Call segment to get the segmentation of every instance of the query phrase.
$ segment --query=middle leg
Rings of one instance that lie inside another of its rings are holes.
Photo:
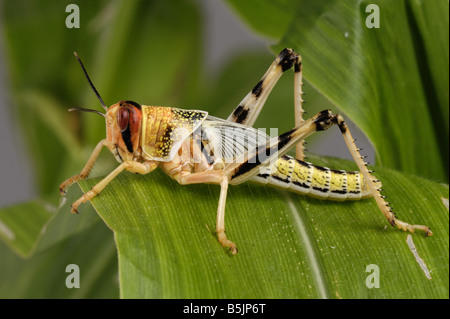
[[[222,170],[208,170],[210,171],[196,172],[198,173],[182,172],[177,178],[178,182],[183,185],[191,184],[204,183],[219,184],[221,188],[218,206],[217,210],[216,229],[216,235],[218,240],[224,248],[228,248],[233,255],[237,254],[238,250],[236,244],[228,239],[225,233],[225,210],[229,178]]]

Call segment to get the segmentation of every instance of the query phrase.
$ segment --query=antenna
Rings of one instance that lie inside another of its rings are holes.
[[[74,52],[74,54],[82,69],[90,85],[94,92],[101,104],[103,108],[107,111],[108,107],[105,104],[95,87],[91,81],[87,72],[81,60],[76,52]],[[102,114],[101,112],[100,114]]]
[[[90,112],[98,114],[106,118],[106,115],[105,114],[100,112],[100,111],[90,109],[80,108],[71,108],[67,111],[79,111]]]

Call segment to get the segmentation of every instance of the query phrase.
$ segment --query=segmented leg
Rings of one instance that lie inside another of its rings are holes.
[[[287,48],[282,50],[261,79],[233,111],[227,120],[235,122],[249,126],[253,126],[271,91],[283,73],[294,66],[294,94],[295,116],[295,127],[299,126],[303,121],[302,94],[302,70],[301,57],[291,49]],[[297,144],[296,150],[298,159],[303,159],[303,140]]]
[[[367,170],[367,164],[363,160],[364,157],[360,156],[359,150],[355,144],[348,127],[343,119],[341,115],[335,115],[333,122],[338,125],[343,135],[345,141],[349,150],[365,180],[369,188],[375,199],[378,206],[391,225],[396,227],[405,231],[410,231],[412,234],[417,229],[424,231],[426,236],[432,236],[432,232],[428,226],[418,225],[412,225],[400,220],[396,218],[389,204],[383,195],[381,195],[380,190],[375,184],[379,181],[371,175],[371,171]]]
[[[396,226],[400,229],[407,230],[413,233],[417,229],[424,231],[427,237],[433,235],[429,227],[421,225],[412,225],[395,218],[394,214],[388,203],[380,193],[380,189],[377,188],[378,180],[373,177],[367,167],[355,144],[348,127],[340,114],[333,116],[330,110],[326,110],[305,121],[299,126],[271,140],[265,145],[258,147],[258,149],[247,152],[244,156],[236,161],[236,164],[231,164],[225,168],[225,172],[230,178],[230,184],[239,184],[252,178],[267,166],[273,164],[273,160],[285,154],[296,143],[317,131],[325,130],[334,124],[338,125],[343,135],[345,141],[354,159],[360,170],[369,189],[376,201],[380,209],[392,226]]]
[[[294,65],[294,96],[295,118],[295,126],[297,127],[301,125],[304,121],[303,116],[304,112],[303,107],[303,103],[304,101],[302,97],[304,93],[302,89],[303,83],[303,76],[301,58],[299,55],[297,61]],[[300,160],[304,160],[304,141],[300,141],[296,146],[296,158]]]
[[[76,201],[72,204],[71,211],[73,213],[78,213],[77,209],[80,204],[85,203],[93,198],[99,194],[116,176],[124,170],[127,170],[133,173],[143,174],[147,174],[153,170],[157,167],[157,163],[149,162],[141,163],[133,161],[125,161],[119,165],[119,166],[103,179]]]
[[[102,147],[106,145],[106,139],[103,139],[97,144],[90,157],[88,161],[85,165],[80,174],[72,177],[68,179],[61,184],[59,188],[61,194],[64,194],[66,188],[75,182],[82,180],[88,177],[101,151]]]
[[[226,199],[228,187],[228,178],[224,177],[220,183],[221,189],[218,207],[216,225],[216,231],[217,237],[219,241],[223,247],[229,247],[231,253],[236,254],[238,250],[235,243],[227,239],[225,232],[225,211]]]
[[[260,172],[261,169],[273,163],[295,145],[310,135],[317,131],[325,130],[333,124],[333,115],[329,109],[316,114],[311,118],[305,121],[299,126],[277,137],[270,139],[268,143],[246,153],[236,159],[236,163],[230,164],[225,168],[225,173],[231,177],[230,184],[236,185],[246,181]]]
[[[252,176],[258,173],[260,168],[267,165],[289,150],[297,143],[318,130],[324,130],[328,126],[332,125],[333,114],[328,110],[317,114],[290,131],[275,138],[270,139],[267,144],[251,150],[244,154],[233,163],[226,166],[224,170],[217,171],[213,170],[193,173],[186,171],[179,171],[171,176],[176,179],[181,185],[200,183],[205,183],[220,184],[221,190],[217,213],[216,230],[218,240],[224,247],[228,247],[233,255],[237,253],[237,247],[232,241],[228,240],[225,231],[225,209],[227,192],[229,181],[233,184],[238,184],[248,179]],[[167,164],[163,164],[163,168],[170,172],[174,169]]]
[[[183,185],[191,184],[204,183],[219,184],[221,187],[220,195],[217,212],[216,227],[216,233],[218,240],[224,248],[228,248],[232,254],[236,254],[238,250],[236,244],[228,239],[225,233],[225,211],[226,201],[228,186],[229,177],[225,175],[223,171],[216,171],[212,170],[210,171],[206,171],[194,173],[186,172],[182,172],[177,178],[178,182]]]

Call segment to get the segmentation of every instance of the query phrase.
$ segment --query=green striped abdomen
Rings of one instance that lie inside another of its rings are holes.
[[[261,184],[268,184],[277,187],[283,188],[298,193],[321,199],[326,199],[339,201],[348,200],[356,200],[372,196],[366,185],[363,175],[359,172],[348,172],[341,170],[332,170],[328,168],[314,165],[310,163],[298,160],[290,156],[285,155],[278,159],[272,166],[265,168],[258,174],[251,178],[251,181]]]

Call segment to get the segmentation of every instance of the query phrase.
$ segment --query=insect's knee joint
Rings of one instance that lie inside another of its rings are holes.
[[[332,113],[331,110],[324,110],[316,115],[314,121],[314,122],[316,126],[316,131],[322,131],[328,129],[333,123],[333,118],[334,118]]]
[[[278,62],[278,65],[282,66],[281,67],[283,72],[291,68],[294,64],[294,63],[298,64],[302,61],[301,60],[300,56],[291,49],[289,48],[285,48],[285,49],[281,51],[277,58]]]
[[[333,118],[333,123],[337,124],[343,134],[344,133],[347,131],[347,125],[343,118],[340,114],[336,114]]]

